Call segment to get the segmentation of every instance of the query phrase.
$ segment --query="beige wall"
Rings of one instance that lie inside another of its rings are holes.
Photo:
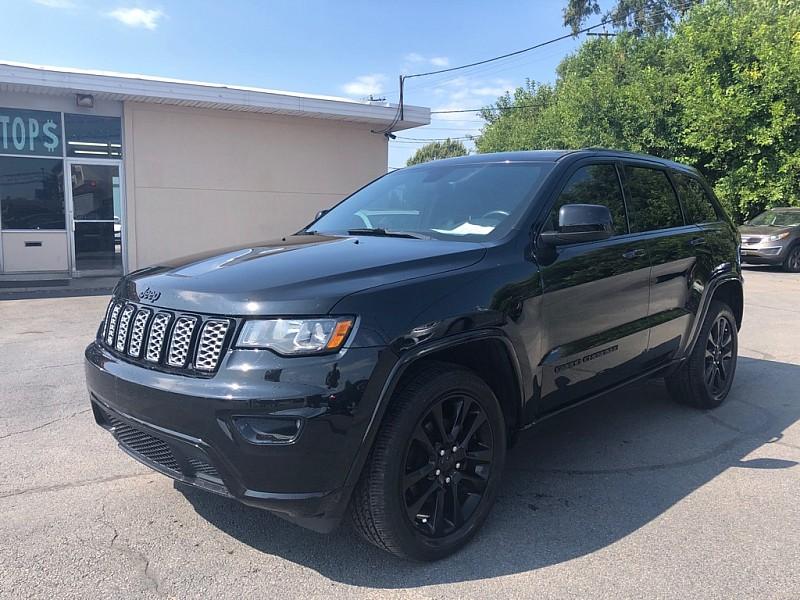
[[[387,171],[387,144],[383,136],[370,133],[369,125],[305,118],[127,103],[124,107],[128,269],[140,268],[159,261],[206,250],[277,237],[294,232],[310,221],[318,210],[327,207],[370,180]]]

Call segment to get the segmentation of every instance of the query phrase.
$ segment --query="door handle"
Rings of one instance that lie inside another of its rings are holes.
[[[693,238],[690,242],[690,245],[695,246],[703,245],[707,242],[706,241],[704,237],[695,237],[697,238]]]
[[[623,253],[621,257],[628,259],[639,258],[645,256],[646,252],[644,249],[632,249]]]

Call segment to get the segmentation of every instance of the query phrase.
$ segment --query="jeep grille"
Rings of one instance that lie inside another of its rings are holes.
[[[235,328],[235,320],[143,307],[135,303],[112,299],[107,311],[102,331],[101,339],[106,347],[128,361],[167,371],[206,377],[214,374],[230,341],[230,335]]]

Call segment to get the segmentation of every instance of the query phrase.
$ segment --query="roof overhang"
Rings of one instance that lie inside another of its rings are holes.
[[[390,125],[399,116],[397,104],[368,102],[335,97],[312,95],[250,87],[169,79],[139,75],[61,68],[0,61],[0,91],[56,95],[91,94],[99,98],[110,100],[162,104],[188,107],[273,114],[363,123],[382,129]],[[430,124],[430,108],[404,105],[402,118],[391,127],[392,132]]]

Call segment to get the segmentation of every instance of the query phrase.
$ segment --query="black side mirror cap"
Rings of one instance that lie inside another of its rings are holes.
[[[554,246],[604,240],[614,236],[613,219],[608,207],[601,205],[579,204],[568,204],[561,207],[559,211],[558,231],[545,231],[540,234],[540,239],[542,243]]]

